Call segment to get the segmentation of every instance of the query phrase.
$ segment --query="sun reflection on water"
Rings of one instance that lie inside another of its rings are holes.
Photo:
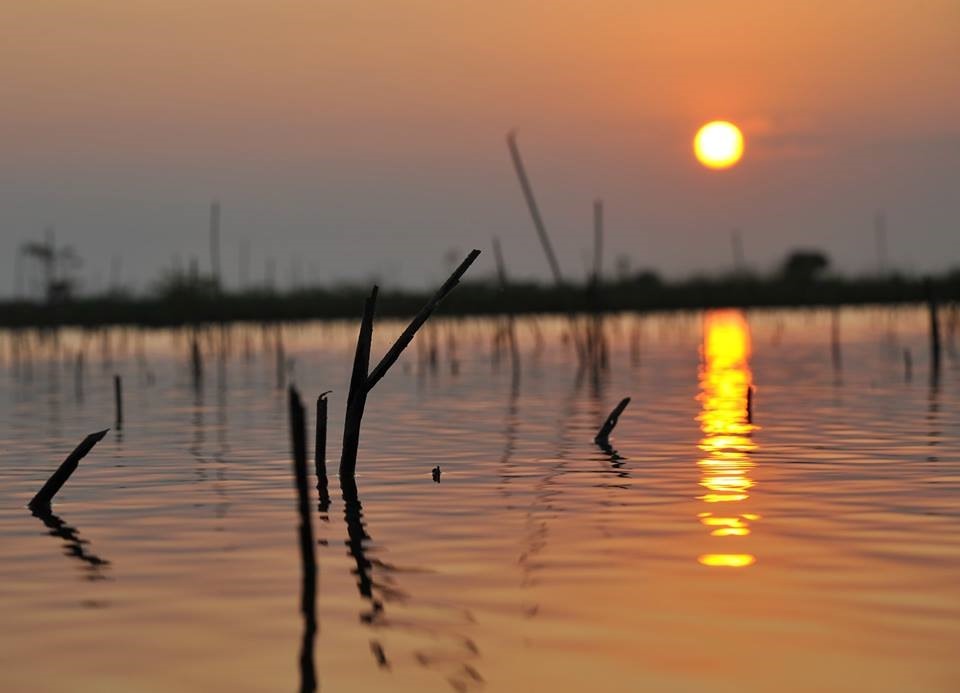
[[[756,448],[751,436],[755,428],[748,413],[748,396],[753,383],[749,365],[751,346],[750,331],[742,312],[737,310],[708,311],[704,320],[704,337],[699,375],[701,412],[697,418],[704,436],[698,446],[704,455],[697,461],[701,472],[700,484],[705,491],[697,498],[707,504],[706,509],[698,515],[700,521],[721,544],[723,549],[731,548],[728,543],[751,534],[751,524],[759,519],[759,515],[743,511],[754,483],[749,474],[753,466],[751,455]],[[724,551],[700,555],[698,561],[704,565],[714,567],[748,567],[757,561],[753,554]]]

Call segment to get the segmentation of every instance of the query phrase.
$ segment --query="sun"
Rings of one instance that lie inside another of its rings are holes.
[[[738,163],[743,154],[744,146],[744,138],[739,128],[732,123],[725,121],[712,121],[702,126],[698,131],[693,142],[694,152],[699,162],[710,169],[723,169],[731,167]]]

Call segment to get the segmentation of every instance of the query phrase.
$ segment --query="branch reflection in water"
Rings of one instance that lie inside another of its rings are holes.
[[[369,627],[400,629],[428,636],[429,640],[452,639],[457,643],[455,649],[429,653],[423,650],[415,651],[414,658],[422,666],[428,668],[442,667],[452,688],[458,691],[468,691],[484,684],[484,679],[468,660],[479,658],[479,651],[472,639],[462,634],[447,632],[434,625],[423,625],[411,620],[388,619],[384,605],[389,602],[407,602],[411,597],[395,585],[394,576],[401,572],[428,572],[420,569],[404,569],[370,555],[370,545],[373,541],[367,529],[355,479],[341,475],[340,479],[347,533],[346,547],[356,566],[354,571],[359,595],[370,607],[360,612],[360,621]],[[388,670],[392,667],[386,648],[380,639],[371,638],[369,648],[379,668]],[[469,610],[453,608],[469,624],[474,620]],[[449,610],[450,605],[420,604],[424,606]]]
[[[316,607],[316,593],[317,573],[314,538],[310,512],[310,504],[307,481],[306,437],[304,407],[296,389],[292,385],[289,389],[289,405],[294,474],[299,522],[298,533],[302,567],[301,610],[303,617],[303,629],[299,659],[301,679],[300,688],[301,693],[307,693],[317,690],[314,659],[314,646],[317,630]]]
[[[697,498],[705,504],[705,510],[699,513],[700,522],[710,529],[710,536],[718,538],[724,550],[700,555],[698,561],[705,566],[742,568],[754,564],[757,558],[751,553],[728,550],[731,540],[746,538],[751,532],[751,526],[760,516],[744,510],[754,483],[749,474],[754,465],[750,458],[757,448],[751,436],[757,427],[749,420],[747,402],[753,382],[750,368],[751,342],[749,327],[742,312],[738,310],[707,311],[704,320],[704,336],[699,377],[701,410],[698,418],[703,435],[698,447],[704,454],[698,462],[701,472],[700,484],[706,491]]]
[[[65,549],[64,554],[83,562],[87,580],[103,580],[108,578],[102,573],[104,569],[110,562],[89,551],[89,542],[81,538],[77,529],[66,522],[47,508],[36,508],[31,511],[50,531],[49,535],[63,539]]]

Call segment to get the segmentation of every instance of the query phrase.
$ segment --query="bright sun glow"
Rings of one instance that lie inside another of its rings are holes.
[[[694,152],[700,163],[709,168],[718,169],[728,168],[738,163],[742,156],[744,147],[743,135],[737,126],[727,121],[713,121],[701,127],[694,138]]]
[[[704,336],[700,374],[700,400],[702,409],[698,419],[704,435],[698,446],[704,455],[697,461],[701,471],[700,485],[704,490],[698,498],[707,504],[698,516],[700,523],[709,529],[710,536],[719,538],[714,543],[719,552],[700,555],[698,561],[704,566],[742,568],[752,565],[756,560],[755,555],[741,552],[756,520],[760,519],[757,514],[743,511],[750,498],[754,484],[751,474],[754,464],[752,457],[757,448],[752,436],[755,427],[749,412],[748,393],[753,383],[749,362],[751,351],[750,328],[742,312],[730,309],[707,312],[704,317]],[[729,549],[740,549],[739,553],[731,553]]]

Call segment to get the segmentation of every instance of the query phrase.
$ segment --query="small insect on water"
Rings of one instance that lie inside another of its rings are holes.
[[[432,477],[435,483],[440,483],[441,470],[439,465],[432,468]]]

